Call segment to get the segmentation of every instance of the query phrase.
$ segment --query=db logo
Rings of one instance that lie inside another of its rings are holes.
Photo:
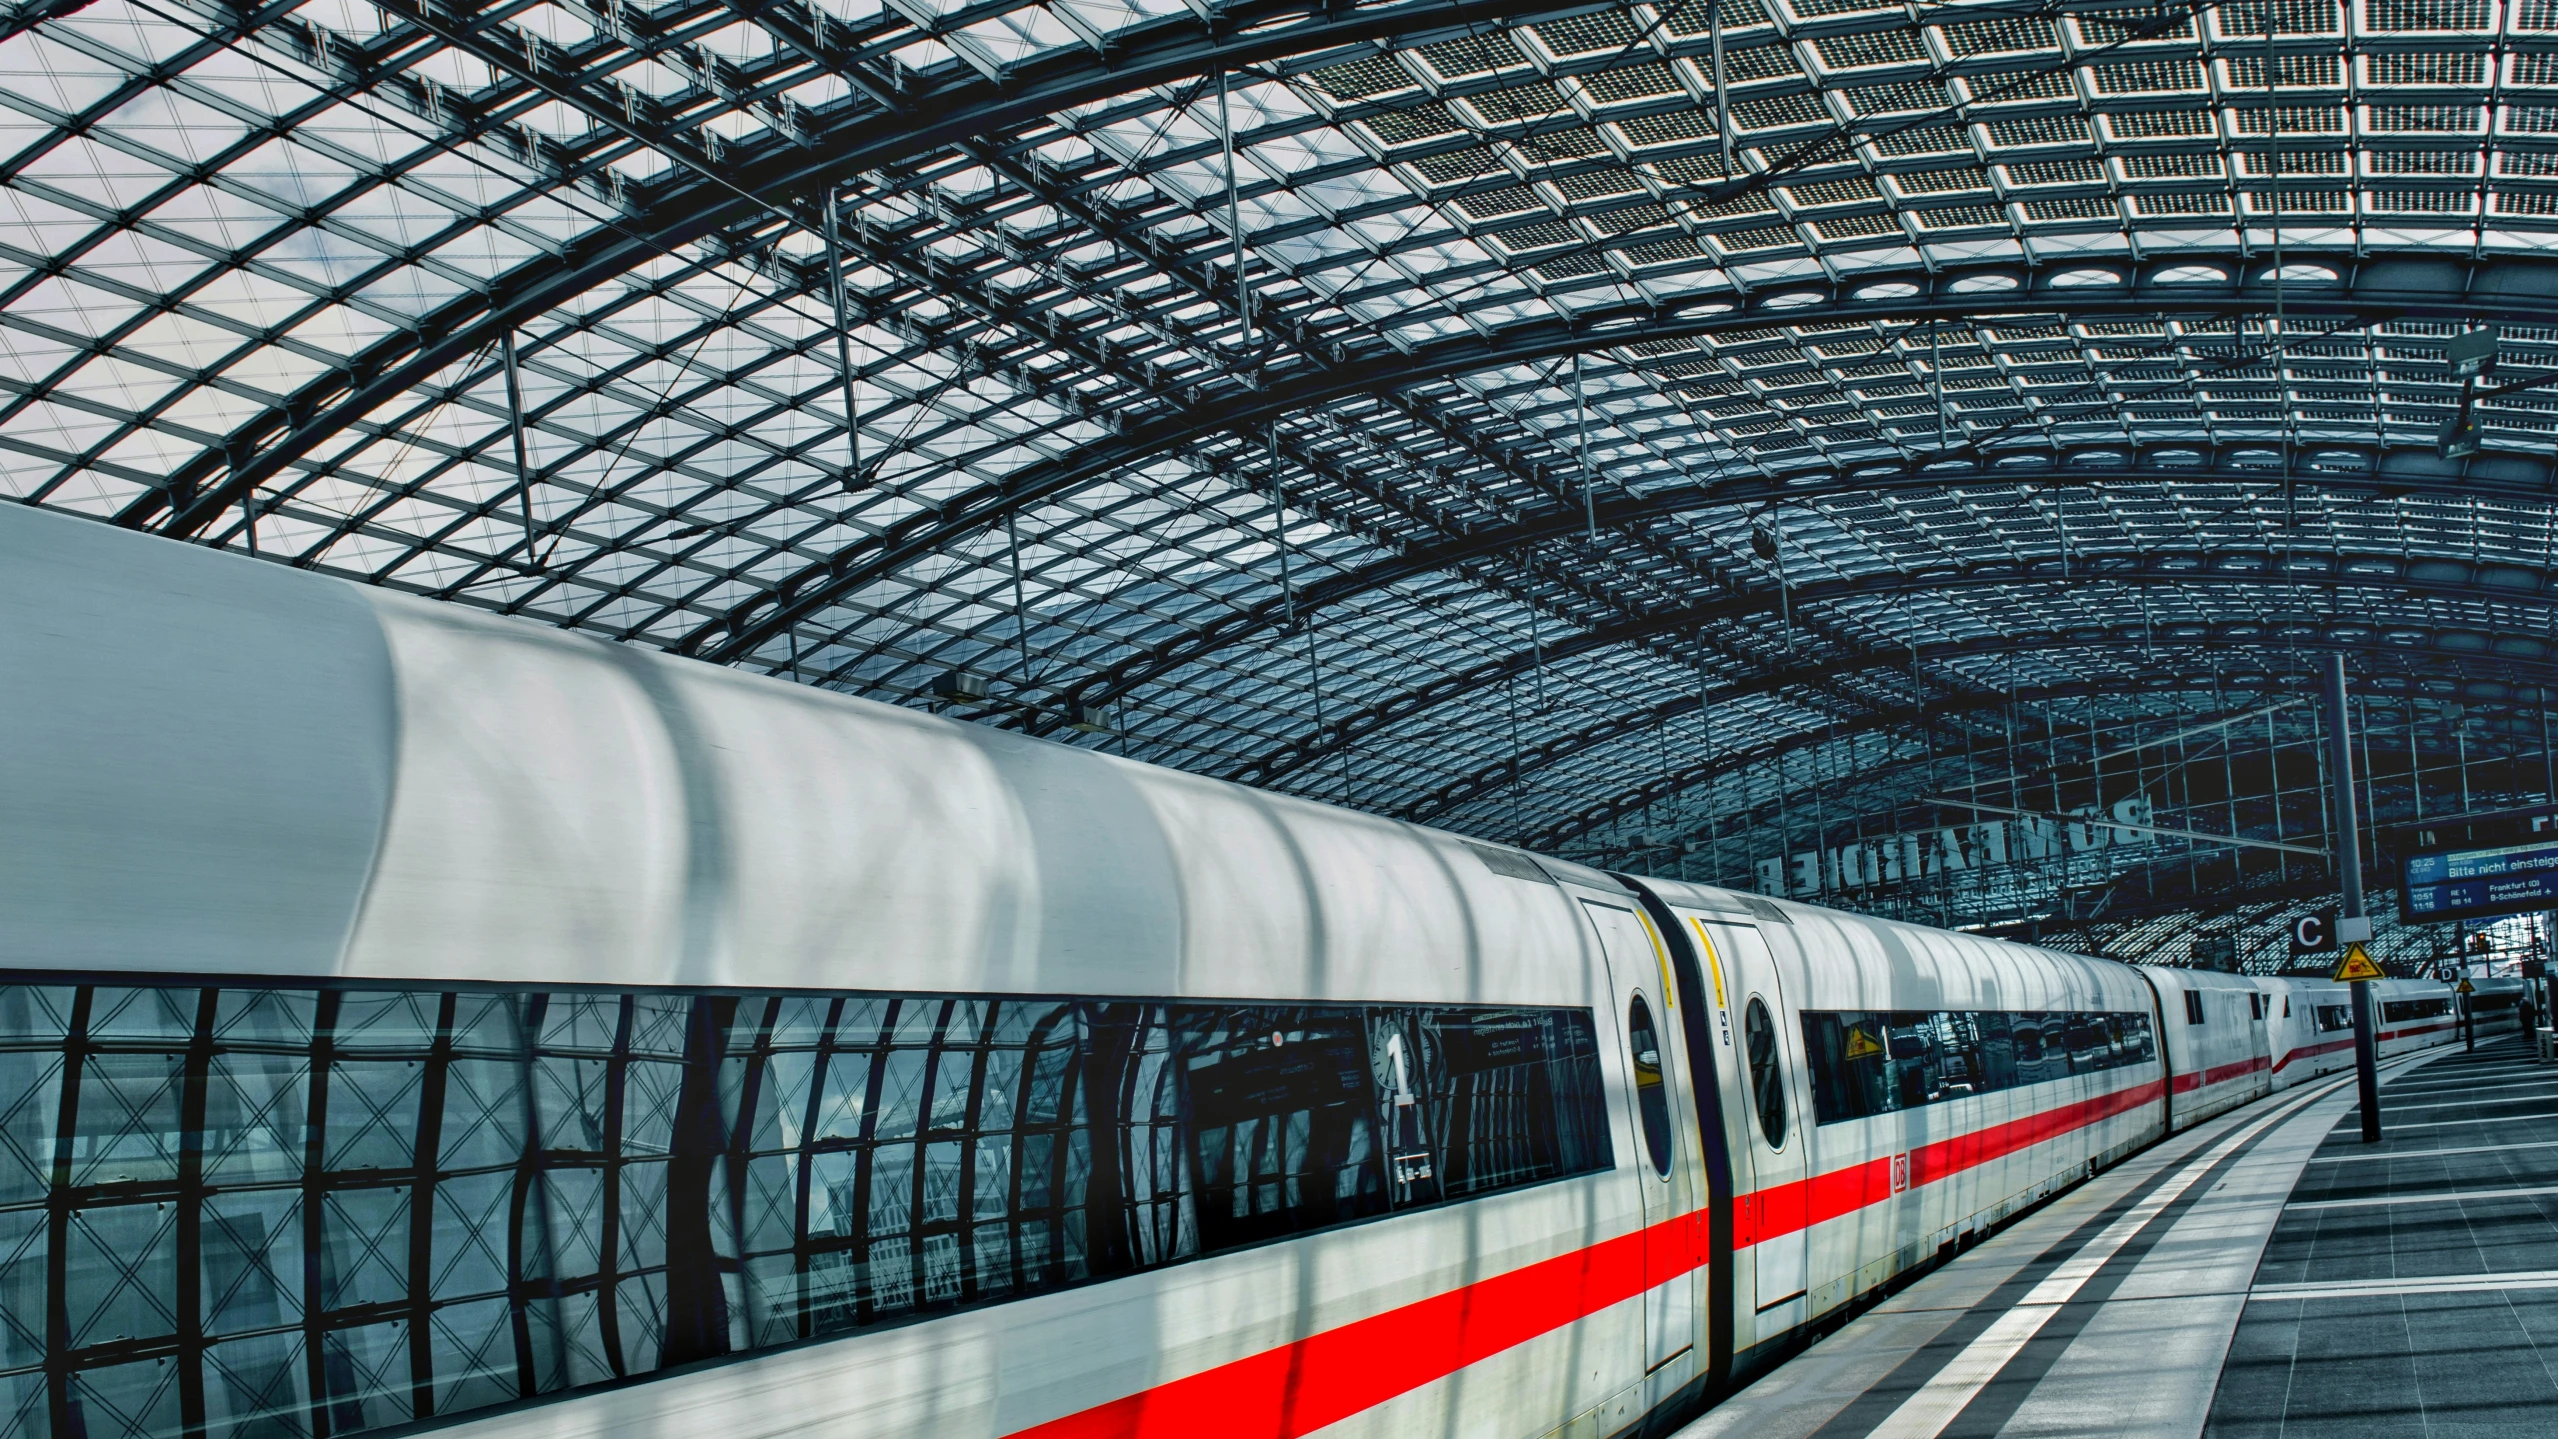
[[[1903,1193],[1909,1186],[1909,1156],[1905,1153],[1892,1156],[1890,1169],[1891,1177],[1891,1189],[1894,1194]]]

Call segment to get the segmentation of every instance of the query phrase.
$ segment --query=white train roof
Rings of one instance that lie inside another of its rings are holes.
[[[13,740],[0,754],[0,964],[33,969],[166,971],[362,980],[1027,991],[1138,995],[1585,1002],[1571,900],[1530,857],[1418,827],[535,625],[264,565],[14,507],[0,519],[0,605],[28,619],[0,628],[0,726]],[[1555,862],[1551,873],[1613,890],[1606,876]]]

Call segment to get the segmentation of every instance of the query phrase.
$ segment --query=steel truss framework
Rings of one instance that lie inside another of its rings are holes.
[[[1967,754],[2038,693],[2138,726],[2173,726],[2241,687],[2296,684],[2300,655],[2342,644],[2370,692],[2536,706],[2550,663],[2558,371],[2558,0],[1677,1],[1559,5],[1506,0],[548,1],[31,0],[0,12],[0,486],[13,499],[893,701],[920,702],[954,669],[988,682],[982,720],[1492,835],[1629,860],[1637,814],[1844,804],[1861,737]],[[2442,343],[2488,322],[2504,330],[2477,455],[2437,459],[2435,436],[2462,396]],[[1897,806],[1918,781],[1881,777],[1858,800]]]

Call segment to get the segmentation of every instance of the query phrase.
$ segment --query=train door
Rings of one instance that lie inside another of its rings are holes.
[[[1804,1071],[1798,1029],[1785,1018],[1792,1012],[1778,970],[1763,936],[1753,927],[1715,923],[1710,930],[1716,947],[1728,964],[1740,1021],[1734,1057],[1748,1137],[1750,1194],[1743,1202],[1734,1245],[1748,1244],[1753,1260],[1753,1309],[1761,1316],[1802,1298],[1808,1289],[1808,1116],[1799,1104],[1795,1077]],[[1757,1338],[1764,1339],[1801,1321],[1801,1313],[1759,1320]]]
[[[1696,1217],[1683,1126],[1672,1119],[1689,1108],[1679,1093],[1673,1056],[1674,1027],[1663,959],[1634,910],[1584,900],[1584,906],[1600,936],[1622,1015],[1633,1084],[1640,1151],[1635,1165],[1642,1196],[1647,1287],[1645,1298],[1646,1372],[1656,1371],[1694,1348],[1696,1326],[1695,1277],[1687,1231]]]

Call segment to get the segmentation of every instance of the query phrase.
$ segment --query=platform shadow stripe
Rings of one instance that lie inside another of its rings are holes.
[[[1995,1375],[1940,1434],[1940,1439],[1988,1439],[2000,1432],[2105,1304],[2181,1219],[2225,1180],[2229,1172],[2262,1144],[2301,1120],[2310,1107],[2343,1085],[2341,1080],[2235,1146],[2124,1244]]]
[[[1994,1322],[2017,1305],[2036,1286],[2193,1161],[2193,1150],[2147,1177],[2052,1244],[1953,1321],[1812,1434],[1811,1439],[1861,1439],[1885,1421]],[[2329,1095],[2344,1081],[2338,1080],[2299,1101],[2301,1109]],[[2213,1136],[2194,1146],[2196,1151],[2207,1147],[2221,1136]]]

